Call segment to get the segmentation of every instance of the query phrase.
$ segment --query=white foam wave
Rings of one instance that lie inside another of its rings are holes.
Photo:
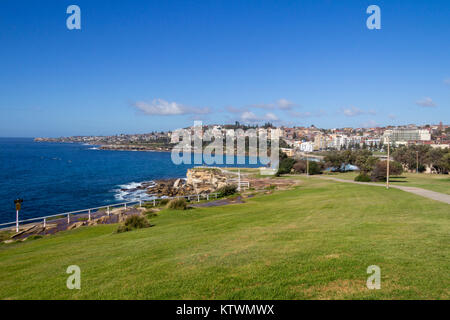
[[[148,194],[146,189],[137,189],[141,187],[145,184],[151,186],[156,184],[152,181],[148,181],[146,182],[133,182],[126,184],[117,186],[120,188],[112,190],[115,194],[114,196],[116,200],[121,201],[140,201],[138,200],[148,201],[154,199],[154,196]]]

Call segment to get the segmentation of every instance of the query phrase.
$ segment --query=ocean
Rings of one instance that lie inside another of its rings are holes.
[[[145,200],[151,197],[144,192],[134,190],[140,183],[168,178],[184,178],[187,170],[195,165],[176,165],[172,163],[170,152],[107,151],[109,150],[100,150],[95,146],[82,144],[34,142],[32,138],[0,138],[0,223],[15,220],[15,209],[14,200],[20,198],[24,200],[20,214],[20,220],[116,203],[141,199]],[[262,165],[250,165],[246,157],[246,164],[238,166],[247,167],[258,167]]]

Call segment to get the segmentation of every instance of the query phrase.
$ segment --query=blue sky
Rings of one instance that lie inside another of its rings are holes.
[[[0,5],[0,136],[55,136],[126,133],[141,133],[157,130],[165,130],[192,125],[194,119],[201,119],[205,123],[224,123],[237,121],[254,123],[270,120],[278,125],[333,127],[437,123],[450,123],[450,1],[393,0],[385,1],[318,0],[300,1],[247,1],[243,0],[179,1],[39,1],[1,0]],[[66,7],[76,3],[81,9],[81,30],[68,30],[66,26]],[[381,30],[369,30],[366,26],[366,8],[374,3],[381,8]]]

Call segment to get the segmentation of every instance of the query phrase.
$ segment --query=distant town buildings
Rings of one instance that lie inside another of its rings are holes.
[[[429,129],[407,128],[396,128],[394,129],[386,130],[383,135],[383,142],[386,143],[386,140],[389,139],[389,142],[396,145],[407,145],[411,142],[420,141],[431,141],[431,134]]]
[[[63,138],[36,138],[35,141],[79,142],[91,144],[108,145],[132,146],[138,149],[144,149],[149,145],[154,145],[148,149],[169,149],[176,145],[182,147],[179,143],[189,145],[195,139],[199,138],[205,141],[209,141],[214,138],[221,138],[235,141],[238,138],[247,137],[253,141],[258,136],[266,134],[269,139],[272,134],[281,137],[280,146],[287,155],[298,152],[311,152],[327,150],[341,150],[359,148],[367,148],[373,150],[382,150],[389,139],[391,145],[398,146],[416,144],[426,144],[436,148],[445,148],[450,146],[450,127],[441,122],[436,125],[417,126],[413,124],[396,127],[392,126],[367,128],[345,128],[321,129],[314,126],[306,127],[276,127],[269,124],[262,126],[255,126],[242,125],[237,122],[235,124],[213,125],[198,125],[166,132],[153,132],[145,134],[123,134],[111,136],[78,136]],[[183,141],[184,136],[189,136],[190,141]]]

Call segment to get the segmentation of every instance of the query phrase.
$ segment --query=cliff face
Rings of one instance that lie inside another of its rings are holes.
[[[217,189],[227,185],[227,179],[225,175],[218,169],[212,168],[193,168],[187,170],[187,177],[186,184],[192,186],[196,193],[211,192],[217,190]]]

